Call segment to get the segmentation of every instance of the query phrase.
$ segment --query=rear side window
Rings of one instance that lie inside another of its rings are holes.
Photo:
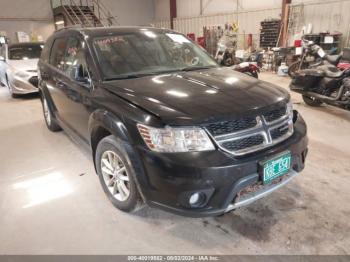
[[[64,69],[64,56],[67,42],[65,38],[59,38],[54,41],[53,46],[51,51],[50,60],[50,64],[59,69],[62,70]]]

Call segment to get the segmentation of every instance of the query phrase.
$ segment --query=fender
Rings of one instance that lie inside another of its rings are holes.
[[[48,89],[45,81],[41,80],[39,80],[38,86],[38,90],[41,101],[43,97],[44,96],[48,101],[48,105],[55,118],[56,116],[57,109],[54,103],[50,93]]]
[[[106,110],[100,109],[98,109],[91,114],[89,118],[89,122],[88,125],[90,136],[91,137],[93,133],[98,127],[102,127],[109,131],[109,132],[117,137],[122,140],[129,143],[131,142],[126,128],[124,124],[120,118]],[[92,145],[91,142],[91,138],[90,139],[90,145]]]
[[[145,184],[149,184],[147,177],[144,171],[143,166],[139,157],[132,145],[133,144],[128,134],[128,130],[120,118],[112,113],[102,109],[99,109],[92,113],[89,119],[90,147],[91,146],[94,165],[96,170],[95,156],[95,151],[94,146],[91,139],[96,131],[101,127],[105,129],[110,133],[116,137],[123,145],[129,164],[134,170],[134,179],[143,200],[146,202],[145,194],[146,196],[148,192],[145,192]]]

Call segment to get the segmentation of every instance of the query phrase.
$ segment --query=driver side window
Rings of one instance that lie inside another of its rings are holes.
[[[64,73],[69,77],[76,80],[78,78],[88,78],[88,71],[85,54],[85,51],[83,47],[84,43],[79,39],[75,37],[71,37],[68,41],[67,46],[65,53],[65,62]]]

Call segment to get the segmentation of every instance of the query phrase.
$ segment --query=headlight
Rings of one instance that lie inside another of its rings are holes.
[[[15,76],[22,78],[26,78],[30,76],[28,73],[21,71],[17,71],[15,74]]]
[[[138,124],[137,126],[140,133],[144,141],[149,148],[154,151],[161,152],[183,152],[204,151],[208,151],[216,149],[207,134],[203,129],[197,127],[183,128],[173,128],[169,127],[161,128],[157,128],[149,127],[144,125]]]
[[[293,105],[291,99],[287,104],[287,113],[290,119],[293,119]]]

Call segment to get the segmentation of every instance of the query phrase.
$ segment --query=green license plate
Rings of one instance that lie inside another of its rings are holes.
[[[291,154],[290,152],[286,152],[272,159],[266,161],[266,162],[262,163],[263,169],[262,175],[263,177],[263,183],[265,184],[269,183],[273,180],[288,173],[290,169],[291,165]]]

